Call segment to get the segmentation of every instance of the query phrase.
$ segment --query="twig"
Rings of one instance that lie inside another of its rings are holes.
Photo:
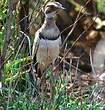
[[[77,16],[75,21],[71,30],[68,34],[63,43],[61,49],[63,48],[69,37],[71,35],[75,28],[77,24],[76,24],[78,20],[79,19],[82,18],[80,15],[80,13],[81,13],[84,8],[82,6]],[[91,0],[88,0],[84,6],[85,7],[90,1]],[[82,16],[85,15],[84,13]],[[80,16],[81,17],[80,18],[78,17]]]
[[[43,8],[50,0],[46,0],[44,4],[42,6],[39,11],[36,15],[35,19],[37,19],[41,13]],[[34,18],[30,23],[28,28],[30,28],[30,27],[33,23],[34,22]]]
[[[82,36],[82,35],[86,33],[94,23],[94,20],[86,30],[85,30],[80,34],[72,45],[71,48],[69,48],[62,58],[60,62],[55,68],[54,70],[59,66],[64,59],[74,46],[77,42]],[[66,38],[65,40],[67,40]],[[97,16],[96,15],[96,17],[97,17]],[[71,31],[70,30],[70,32],[71,32]],[[68,36],[67,35],[67,37],[68,37]],[[64,46],[64,43],[63,44]],[[62,47],[63,47],[63,46],[62,45]]]
[[[70,67],[78,70],[78,72],[86,73],[85,74],[87,73],[83,71],[71,64],[71,61],[70,63],[65,60],[63,60],[63,62],[69,65],[70,66],[72,66]],[[60,60],[61,59],[63,58],[59,56]],[[71,59],[73,59],[72,57]],[[78,59],[78,58],[77,57],[77,59]],[[70,71],[70,70],[69,69],[69,71]]]
[[[94,68],[92,58],[91,48],[90,50],[90,62],[93,74],[95,75],[96,78],[97,76],[97,75]]]
[[[30,37],[22,31],[20,31],[21,34],[25,34],[23,35],[27,38],[29,46],[29,51],[30,57],[32,55],[31,50],[31,44]]]

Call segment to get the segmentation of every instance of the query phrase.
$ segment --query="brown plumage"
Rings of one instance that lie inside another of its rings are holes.
[[[59,55],[59,51],[61,43],[61,39],[60,32],[57,26],[56,27],[55,18],[57,13],[59,13],[59,10],[63,8],[61,4],[57,2],[49,2],[45,7],[45,9],[43,11],[45,15],[45,20],[41,28],[36,32],[33,46],[32,56],[33,60],[36,55],[36,59],[38,63],[38,71],[40,67],[41,73],[43,73],[44,68],[46,67],[44,66],[49,66],[50,64],[54,62],[54,61]]]

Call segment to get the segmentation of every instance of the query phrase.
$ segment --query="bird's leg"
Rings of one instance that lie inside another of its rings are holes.
[[[43,83],[44,84],[43,72],[44,68],[42,64],[38,63],[39,64],[35,65],[36,72],[37,76],[37,84],[39,89],[41,90],[42,88]]]
[[[56,59],[54,60],[52,66],[53,64],[52,69],[53,67],[52,71],[53,69],[53,74],[55,78],[58,78],[59,76],[59,71],[60,73],[59,67],[55,67],[57,66],[59,62],[58,59]]]
[[[44,71],[43,67],[44,68],[42,64],[37,64],[36,72],[39,78],[41,78],[43,74],[43,69]]]
[[[39,64],[40,72],[41,72],[40,83],[40,88],[43,95],[46,95],[47,91],[47,79],[46,75],[48,71],[47,68],[48,70],[48,66],[46,64],[46,66],[42,64]]]

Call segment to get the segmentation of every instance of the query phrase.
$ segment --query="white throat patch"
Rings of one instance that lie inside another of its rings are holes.
[[[45,18],[49,18],[47,19],[54,18],[56,15],[56,11],[46,14],[45,12]]]

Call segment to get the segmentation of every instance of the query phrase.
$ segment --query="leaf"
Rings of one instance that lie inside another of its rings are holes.
[[[98,0],[97,5],[98,8],[101,12],[105,13],[105,0]]]
[[[17,70],[19,68],[19,64],[21,64],[23,62],[30,61],[31,59],[31,57],[29,55],[28,57],[15,60],[11,62],[6,63],[4,66],[5,73],[6,73],[12,70]]]

